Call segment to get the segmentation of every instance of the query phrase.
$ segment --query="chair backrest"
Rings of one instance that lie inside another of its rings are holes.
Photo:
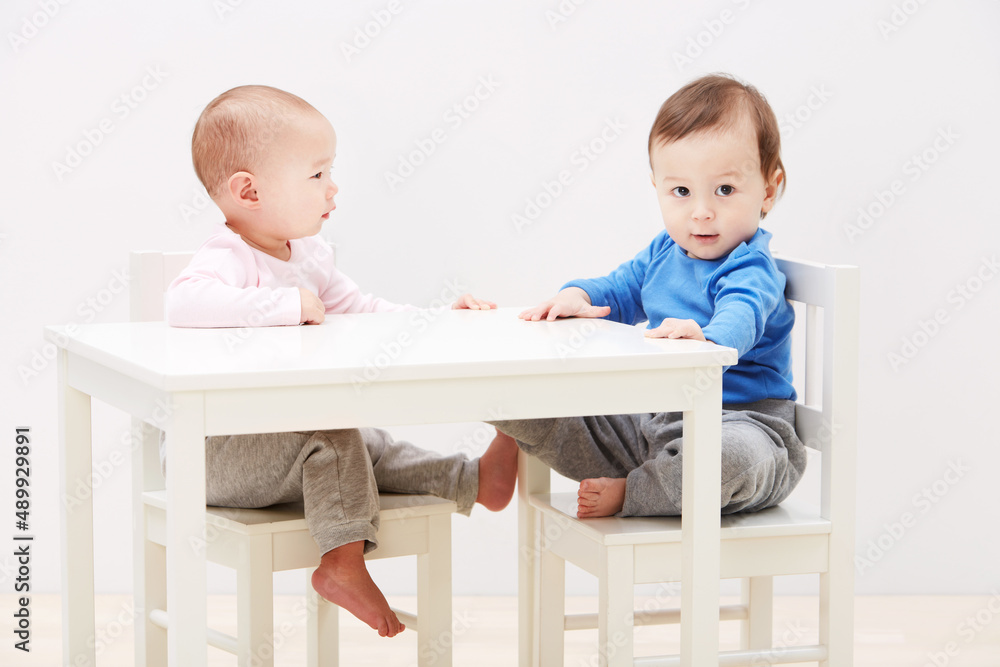
[[[164,296],[166,289],[176,276],[187,266],[194,254],[193,252],[168,252],[134,251],[130,253],[130,320],[134,322],[159,321],[164,320]]]
[[[130,300],[130,322],[164,321],[164,298],[166,289],[172,281],[187,265],[193,256],[194,252],[176,252],[132,251],[129,256],[130,276],[129,296]],[[133,457],[133,480],[142,480],[135,487],[134,503],[141,504],[143,491],[157,491],[166,488],[159,457],[160,430],[151,424],[133,419],[133,433],[138,436],[139,455]]]
[[[800,439],[808,446],[822,454],[821,515],[829,520],[853,524],[856,458],[859,343],[859,271],[857,267],[825,265],[776,256],[778,266],[787,278],[785,297],[791,302],[804,304],[805,318],[797,318],[794,335],[804,337],[804,380],[798,384],[805,387],[796,407],[796,429]]]

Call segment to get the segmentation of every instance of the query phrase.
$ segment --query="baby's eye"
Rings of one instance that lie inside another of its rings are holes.
[[[316,179],[322,179],[323,176],[329,174],[332,179],[333,165],[331,164],[326,170],[318,172],[310,177]]]
[[[687,197],[690,193],[689,189],[683,186],[677,186],[670,191],[674,196],[681,197]]]
[[[721,185],[716,189],[715,194],[722,196],[728,196],[732,194],[735,190],[733,186],[729,185]]]

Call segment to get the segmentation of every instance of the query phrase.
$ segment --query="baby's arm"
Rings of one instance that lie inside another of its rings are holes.
[[[712,289],[714,293],[714,309],[710,320],[703,329],[693,320],[664,319],[660,326],[645,333],[651,337],[688,338],[710,342],[737,349],[741,358],[756,346],[763,336],[766,323],[783,297],[784,279],[763,255],[756,253],[748,253],[733,260],[733,267],[715,280]]]
[[[327,314],[389,312],[395,311],[418,310],[414,306],[394,303],[380,297],[376,297],[368,293],[363,293],[358,285],[348,276],[331,264],[323,268],[327,272],[325,287],[319,292],[319,297],[323,304]]]
[[[326,313],[361,313],[418,310],[415,306],[394,303],[370,294],[363,293],[357,284],[333,265],[332,261],[318,268],[324,274],[322,283],[326,285],[320,290],[319,299],[323,305]],[[452,304],[451,309],[489,310],[498,306],[494,303],[474,297],[470,294],[463,294]],[[320,252],[321,248],[312,252],[317,256],[328,255],[332,257],[332,251]],[[320,239],[312,239],[311,242],[322,243]]]
[[[257,286],[255,268],[252,257],[241,257],[239,248],[226,245],[225,241],[210,240],[196,254],[187,268],[169,285],[165,300],[165,314],[169,325],[180,327],[231,327],[293,325],[301,322],[307,299],[296,287],[269,288]]]
[[[642,303],[642,291],[646,278],[646,273],[655,255],[662,252],[669,237],[664,232],[655,238],[652,243],[606,276],[592,279],[569,281],[557,298],[571,289],[577,289],[589,308],[595,303],[600,305],[600,312],[589,311],[590,314],[578,314],[578,316],[607,317],[612,320],[632,325],[645,320],[646,316]],[[570,308],[583,306],[571,296],[574,301],[569,304]]]
[[[606,306],[597,307],[592,305],[590,297],[587,292],[578,287],[569,287],[562,290],[554,297],[532,308],[527,309],[518,315],[522,319],[532,321],[546,320],[552,321],[560,317],[589,317],[598,318],[607,316],[610,312],[610,307]]]

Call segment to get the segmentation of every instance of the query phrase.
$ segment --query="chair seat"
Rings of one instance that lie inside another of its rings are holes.
[[[577,498],[576,493],[554,493],[549,494],[534,494],[529,497],[529,504],[560,525],[572,526],[575,531],[595,542],[605,546],[681,542],[681,517],[609,517],[582,519],[576,518]],[[721,540],[727,540],[764,537],[828,534],[831,529],[830,521],[820,517],[818,507],[791,497],[780,505],[760,511],[721,515]]]
[[[210,506],[206,507],[206,525],[243,535],[289,532],[307,530],[302,503],[287,503],[256,509],[248,509]],[[457,511],[456,502],[429,495],[379,493],[380,519],[384,522],[442,514],[449,514]],[[143,492],[143,500],[149,506],[166,511],[166,491]]]

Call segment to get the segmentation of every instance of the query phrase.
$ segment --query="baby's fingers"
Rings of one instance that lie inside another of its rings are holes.
[[[676,339],[686,339],[705,340],[700,328],[694,320],[684,320],[672,318],[668,318],[663,320],[660,326],[654,329],[645,331],[646,337]]]
[[[571,317],[578,314],[575,310],[561,303],[557,302],[550,307],[546,317],[547,321],[553,321],[560,317]]]
[[[602,318],[607,316],[610,314],[611,310],[610,306],[588,306],[576,314],[580,317],[597,318]]]
[[[479,299],[474,299],[475,304],[478,309],[482,310],[486,310],[495,309],[498,307],[496,303],[490,301]]]
[[[546,315],[550,307],[550,304],[546,303],[525,310],[520,313],[518,318],[530,321],[538,321]]]
[[[668,338],[673,331],[673,327],[662,325],[653,329],[648,329],[644,331],[644,336],[652,338]]]
[[[489,309],[498,307],[495,303],[484,300],[478,299],[467,293],[460,296],[454,303],[452,307],[454,309],[491,310]]]

